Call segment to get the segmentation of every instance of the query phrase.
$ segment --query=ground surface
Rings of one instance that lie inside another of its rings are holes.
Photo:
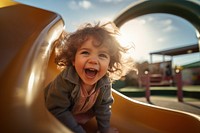
[[[173,86],[174,87],[171,86],[167,87],[150,87],[151,92],[157,92],[150,96],[150,103],[148,104],[152,104],[154,105],[172,109],[183,111],[195,114],[200,116],[200,96],[198,99],[198,97],[200,93],[200,86],[183,86],[183,90],[186,91],[187,91],[187,93],[193,94],[193,95],[198,93],[197,98],[191,97],[183,97],[183,102],[178,102],[177,95],[176,97],[177,91],[177,87]],[[145,96],[145,87],[143,88],[125,87],[118,90],[135,100],[147,103]]]
[[[195,114],[200,116],[200,101],[199,99],[189,98],[185,98],[184,97],[183,102],[178,102],[177,98],[176,97],[164,96],[151,96],[150,99],[151,103],[149,103],[154,105],[163,107],[172,109],[179,110]],[[147,102],[145,97],[138,97],[140,98],[136,97],[136,98],[133,97],[134,100],[135,98],[135,100],[147,103],[149,102]]]

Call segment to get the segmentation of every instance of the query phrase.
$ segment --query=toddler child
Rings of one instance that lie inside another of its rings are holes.
[[[89,120],[94,117],[96,117],[99,132],[104,133],[118,133],[118,129],[110,127],[111,106],[113,102],[111,87],[111,75],[116,72],[120,75],[122,63],[121,62],[121,53],[126,51],[126,49],[122,47],[116,39],[114,35],[118,34],[117,29],[114,25],[114,31],[112,31],[105,27],[110,24],[112,25],[114,24],[110,23],[103,25],[97,24],[93,26],[88,23],[83,27],[72,33],[68,34],[64,32],[60,38],[55,42],[57,46],[57,55],[55,61],[59,67],[63,69],[59,75],[45,88],[45,100],[47,109],[61,122],[70,129],[74,132],[81,133],[85,133],[85,131],[81,125],[86,123]]]

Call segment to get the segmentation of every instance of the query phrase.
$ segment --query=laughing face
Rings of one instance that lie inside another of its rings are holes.
[[[82,81],[82,86],[89,87],[93,87],[95,83],[104,76],[107,72],[109,65],[110,61],[110,57],[108,49],[104,46],[96,46],[94,45],[95,41],[92,37],[89,37],[87,41],[86,41],[78,48],[75,57],[75,61],[73,62],[73,66],[74,64],[76,70]]]

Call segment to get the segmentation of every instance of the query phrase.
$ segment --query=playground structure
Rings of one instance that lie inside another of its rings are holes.
[[[68,133],[72,132],[55,119],[46,109],[44,105],[43,88],[59,73],[54,62],[54,48],[53,43],[61,33],[64,27],[64,23],[60,15],[52,12],[36,8],[29,6],[6,0],[0,2],[0,14],[1,18],[0,25],[0,47],[1,53],[0,79],[1,85],[0,98],[1,96],[0,104],[1,108],[0,113],[0,132],[10,133],[11,132],[22,133],[26,132],[31,133],[52,133],[59,132]],[[187,113],[163,108],[138,102],[128,98],[113,90],[113,95],[115,99],[115,102],[112,108],[112,112],[111,125],[118,128],[121,133],[162,133],[166,132],[175,133],[179,132],[186,133],[190,132],[197,133],[200,131],[200,117]],[[94,118],[85,127],[88,133],[95,133],[97,128]],[[142,2],[135,5],[137,10],[147,10],[142,8],[143,3],[148,5],[148,2]],[[195,21],[197,26],[200,23],[199,16]],[[151,3],[148,7],[153,9]],[[191,16],[197,14],[194,11]]]
[[[154,1],[141,1],[134,3],[131,5],[114,19],[115,24],[119,27],[121,26],[128,21],[143,15],[154,13],[163,13],[172,14],[180,17],[190,22],[196,29],[196,36],[198,40],[198,44],[197,45],[187,46],[182,48],[162,51],[150,53],[151,61],[151,63],[152,63],[152,55],[155,54],[159,54],[163,55],[163,61],[163,62],[157,64],[150,64],[150,68],[152,68],[157,65],[164,64],[167,66],[166,63],[170,65],[171,70],[172,70],[171,65],[171,62],[167,62],[164,60],[164,56],[166,55],[175,56],[173,55],[186,54],[190,49],[190,52],[198,52],[200,49],[199,50],[200,44],[200,27],[198,23],[200,20],[200,2],[193,0],[189,1],[169,0],[165,0],[161,1],[158,0]],[[174,84],[170,81],[176,82],[178,100],[182,102],[183,96],[182,88],[183,86],[181,69],[177,68],[174,73],[174,74],[173,78],[172,76],[166,77],[165,74],[152,74],[147,71],[146,74],[140,75],[142,76],[138,78],[142,80],[143,84],[146,88],[146,97],[147,101],[149,101],[150,93],[150,86],[168,86]]]
[[[199,52],[199,48],[198,44],[194,44],[192,45],[181,47],[170,49],[162,50],[150,53],[150,60],[149,69],[151,73],[151,82],[150,80],[151,86],[169,86],[176,85],[176,80],[175,78],[176,72],[178,69],[182,71],[183,68],[181,66],[177,66],[174,64],[176,64],[173,60],[174,57],[182,55],[188,55],[192,54],[197,53]],[[161,62],[153,63],[153,55],[157,55],[162,56],[163,60]],[[167,61],[165,59],[166,55],[167,56],[171,58]],[[197,79],[196,82],[199,82]],[[175,65],[174,67],[172,66]],[[199,66],[194,66],[197,67]]]

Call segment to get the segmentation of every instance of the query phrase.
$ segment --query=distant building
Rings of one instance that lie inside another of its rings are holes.
[[[183,70],[182,69],[182,74],[183,84],[186,85],[200,85],[200,61],[196,61],[198,62],[195,62],[182,66]]]
[[[173,77],[174,73],[174,71],[172,67],[172,62],[174,65],[173,61],[173,57],[175,56],[194,53],[199,52],[199,48],[198,44],[192,44],[194,45],[190,45],[182,47],[171,49],[164,50],[153,52],[150,53],[151,64],[149,64],[149,68],[151,75],[150,84],[155,85],[171,85],[176,82],[175,81]],[[186,65],[182,66],[184,68],[182,72],[183,83],[186,85],[193,85],[200,84],[200,61]],[[163,56],[163,61],[161,62],[153,63],[153,55],[159,55]],[[166,61],[165,58],[165,56],[170,56],[171,58],[171,60],[170,61]],[[154,83],[155,82],[157,83]]]

